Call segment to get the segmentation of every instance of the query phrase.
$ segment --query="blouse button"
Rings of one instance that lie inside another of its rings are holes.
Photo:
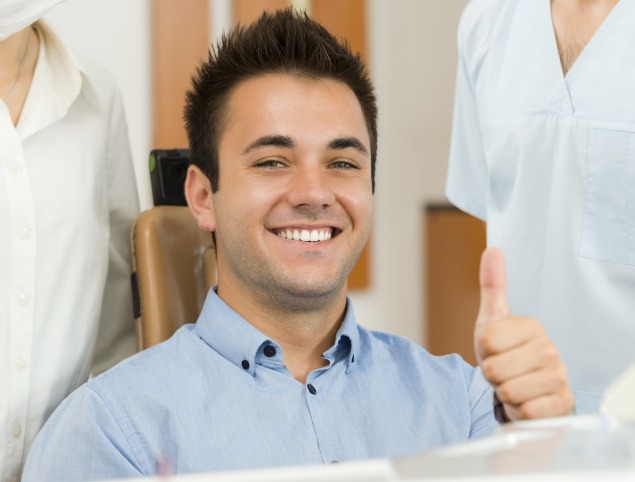
[[[26,366],[26,362],[25,361],[23,358],[17,358],[15,361],[14,365],[16,369],[16,370],[20,372],[24,370]]]
[[[19,230],[19,236],[21,239],[26,241],[27,240],[31,238],[31,229],[28,227],[24,227]]]
[[[316,390],[315,388],[312,384],[308,384],[307,387],[310,393],[314,395],[318,392]]]
[[[20,425],[14,425],[11,429],[11,434],[15,439],[19,438],[22,432],[22,429]]]
[[[266,345],[268,346],[265,346],[263,351],[264,355],[268,357],[272,357],[276,355],[276,349],[275,347],[271,345]]]
[[[26,293],[22,293],[18,295],[17,300],[18,304],[21,306],[25,306],[29,304],[30,300],[30,296]]]
[[[241,364],[244,370],[245,368],[245,370],[249,369],[250,364],[249,363],[247,360],[243,360]]]
[[[17,177],[18,176],[22,173],[22,168],[21,164],[17,163],[15,163],[10,166],[9,170],[11,174]]]

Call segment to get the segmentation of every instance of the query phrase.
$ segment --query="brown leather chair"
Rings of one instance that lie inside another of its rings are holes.
[[[195,322],[200,312],[207,292],[216,281],[216,266],[215,255],[210,234],[201,231],[188,208],[183,206],[157,206],[141,213],[131,231],[132,269],[132,285],[137,334],[138,349],[142,350],[167,339],[183,324]]]

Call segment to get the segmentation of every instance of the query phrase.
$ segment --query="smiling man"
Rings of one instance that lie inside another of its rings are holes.
[[[23,481],[70,481],[320,463],[406,455],[492,433],[496,428],[494,400],[501,418],[515,419],[566,414],[572,406],[572,397],[560,358],[536,320],[510,316],[506,309],[504,272],[500,253],[492,250],[484,255],[482,274],[482,303],[474,342],[485,377],[457,356],[435,357],[404,337],[369,331],[358,325],[346,292],[346,281],[369,235],[373,209],[374,175],[377,145],[376,108],[372,85],[361,61],[309,17],[290,9],[262,16],[255,24],[229,32],[195,75],[185,114],[193,162],[186,181],[187,202],[201,229],[214,235],[217,253],[218,285],[210,291],[197,324],[183,327],[168,341],[136,355],[76,391],[55,413],[34,444]]]

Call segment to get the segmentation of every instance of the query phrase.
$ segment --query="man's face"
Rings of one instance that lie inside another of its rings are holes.
[[[211,195],[212,203],[210,227],[216,234],[219,280],[220,297],[283,304],[288,309],[315,309],[329,299],[342,299],[345,295],[346,281],[369,235],[372,213],[370,142],[362,111],[354,94],[345,84],[332,80],[270,74],[245,81],[237,86],[229,99],[226,123],[220,138],[219,153],[219,190]]]

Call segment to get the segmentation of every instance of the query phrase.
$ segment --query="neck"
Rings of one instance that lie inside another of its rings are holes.
[[[13,35],[4,41],[0,42],[0,97],[9,110],[14,126],[18,123],[32,80],[38,56],[39,44],[38,37],[31,27],[27,28]]]
[[[590,12],[605,16],[617,4],[619,0],[551,0],[552,5],[560,6],[585,13]]]
[[[288,309],[288,304],[249,298],[245,297],[245,291],[240,292],[239,298],[233,296],[234,290],[224,289],[219,277],[218,296],[258,330],[278,343],[283,349],[285,365],[293,377],[304,384],[308,375],[312,371],[328,364],[321,355],[334,344],[336,334],[344,318],[346,306],[346,295],[344,289],[335,299],[327,300],[317,309],[307,310],[296,310]]]
[[[13,35],[0,43],[0,82],[6,82],[10,84],[14,81],[20,69],[21,64],[23,69],[25,68],[24,62],[26,61],[25,54],[28,54],[27,49],[31,33],[31,28],[29,27]]]
[[[573,65],[580,54],[619,0],[551,0],[551,10],[554,29],[563,71],[565,75]]]

